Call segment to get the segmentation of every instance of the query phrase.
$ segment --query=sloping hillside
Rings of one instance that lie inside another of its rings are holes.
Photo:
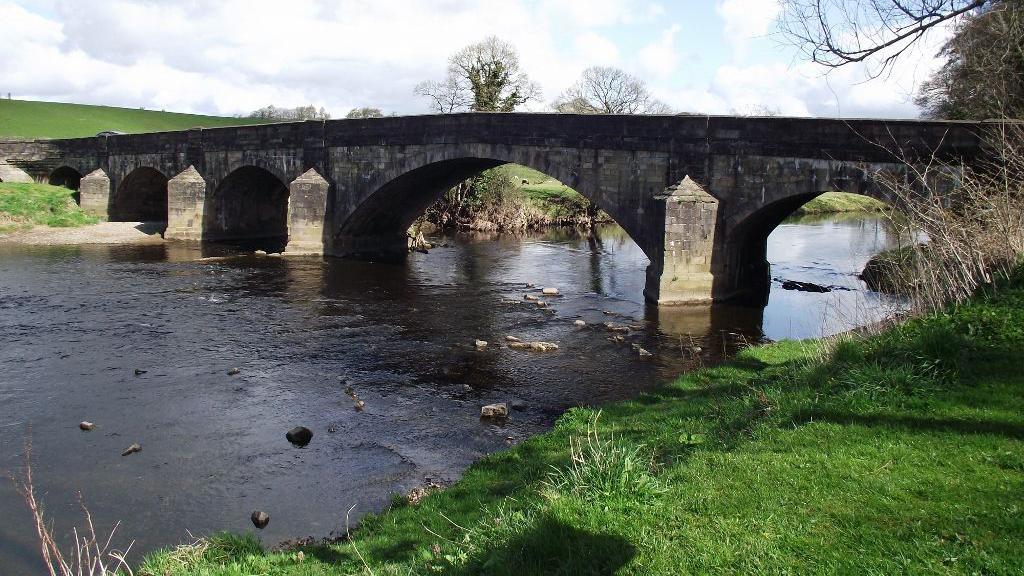
[[[134,133],[190,129],[198,126],[213,127],[266,123],[266,120],[230,117],[220,117],[102,106],[0,99],[0,138],[64,138],[94,136],[98,132],[110,130],[126,133]]]

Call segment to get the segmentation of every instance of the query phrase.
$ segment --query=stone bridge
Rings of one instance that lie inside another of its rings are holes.
[[[511,162],[537,169],[574,188],[614,218],[649,257],[645,297],[656,303],[697,303],[765,292],[770,279],[766,253],[766,237],[788,214],[826,190],[840,190],[885,197],[884,188],[877,184],[880,173],[908,178],[908,166],[935,157],[954,164],[979,156],[984,123],[693,116],[643,116],[474,113],[353,120],[319,121],[31,142],[0,142],[0,178],[32,178],[78,189],[82,208],[116,221],[165,221],[168,240],[205,241],[275,237],[287,242],[286,253],[343,256],[407,253],[407,227],[448,188],[484,170]]]

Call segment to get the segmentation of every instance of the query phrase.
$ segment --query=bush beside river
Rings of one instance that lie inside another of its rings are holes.
[[[572,409],[563,416],[552,431],[480,460],[453,486],[412,499],[396,495],[391,510],[365,518],[349,540],[269,552],[251,535],[216,535],[191,545],[148,556],[139,571],[144,574],[329,574],[346,573],[565,574],[796,573],[1019,573],[1024,567],[1024,524],[1020,512],[1024,483],[1024,375],[1019,354],[1024,345],[1024,268],[1018,268],[1013,280],[995,290],[989,286],[967,303],[894,326],[875,336],[849,336],[826,342],[783,342],[748,349],[728,364],[687,374],[649,395],[595,409]]]

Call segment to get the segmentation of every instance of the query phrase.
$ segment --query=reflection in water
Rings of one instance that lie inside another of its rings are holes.
[[[784,225],[770,238],[773,276],[852,287],[855,291],[814,294],[785,292],[775,283],[766,309],[725,305],[656,309],[642,303],[647,258],[619,228],[607,227],[591,238],[565,229],[523,237],[454,237],[436,240],[450,244],[400,264],[312,258],[253,257],[220,245],[201,249],[175,244],[141,247],[0,247],[0,445],[0,471],[18,469],[23,438],[31,425],[39,486],[55,524],[67,528],[79,519],[75,493],[80,489],[101,526],[122,520],[122,533],[136,540],[136,552],[183,540],[187,531],[249,530],[249,513],[266,509],[273,519],[262,535],[269,543],[301,535],[326,535],[343,527],[345,511],[354,504],[359,515],[384,506],[393,492],[404,492],[427,481],[451,481],[476,458],[546,429],[567,407],[629,398],[696,366],[710,364],[743,343],[783,337],[808,337],[851,327],[893,305],[863,289],[854,275],[870,254],[887,243],[887,233],[875,219]],[[0,562],[5,574],[34,573],[36,556],[29,516],[7,482],[0,487]],[[515,400],[526,404],[502,427],[479,421],[481,404]],[[545,355],[501,348],[505,335],[559,342],[562,350]],[[530,286],[557,286],[562,292],[546,311],[523,299]],[[313,442],[303,450],[291,446],[283,434],[297,424],[313,429]],[[623,343],[611,340],[605,321],[633,327]],[[344,390],[351,383],[367,407],[357,413]],[[631,343],[653,351],[654,359],[640,360]],[[97,429],[86,434],[76,428],[81,419],[96,422]],[[140,442],[143,451],[121,458],[122,448]],[[481,352],[471,345],[478,338],[493,344]]]

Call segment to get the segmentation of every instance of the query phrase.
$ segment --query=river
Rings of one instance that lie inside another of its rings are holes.
[[[331,259],[240,256],[199,262],[200,251],[178,245],[65,247],[0,246],[0,472],[19,470],[26,438],[31,436],[37,490],[62,536],[82,519],[75,494],[80,491],[99,528],[121,521],[119,544],[134,540],[133,555],[216,530],[249,531],[252,510],[267,510],[272,521],[260,534],[268,544],[305,535],[321,537],[344,529],[345,512],[354,506],[353,519],[426,482],[450,483],[477,458],[547,429],[566,408],[630,398],[697,366],[713,363],[745,344],[777,339],[818,337],[875,320],[898,308],[900,303],[867,291],[856,275],[869,257],[892,242],[880,218],[862,215],[786,222],[768,240],[773,277],[848,288],[823,294],[783,290],[776,280],[764,309],[727,305],[658,310],[644,305],[642,295],[647,259],[618,227],[602,227],[598,242],[562,229],[519,237],[455,236],[434,240],[449,244],[395,265]],[[34,574],[40,568],[30,515],[9,482],[0,483],[0,574]],[[559,343],[560,351],[544,354],[510,350],[500,345],[506,335]],[[516,401],[518,410],[501,426],[480,421],[480,406],[495,401]],[[546,311],[524,300],[529,285],[558,287],[561,293]],[[284,433],[297,424],[311,428],[315,436],[305,449],[289,445]],[[611,342],[604,321],[635,326],[624,342]],[[358,412],[344,389],[350,384],[366,408]],[[120,456],[132,442],[142,445],[141,453]],[[95,431],[79,431],[82,419],[96,423]],[[641,360],[632,343],[654,353]],[[481,351],[473,347],[476,338],[492,343]]]

